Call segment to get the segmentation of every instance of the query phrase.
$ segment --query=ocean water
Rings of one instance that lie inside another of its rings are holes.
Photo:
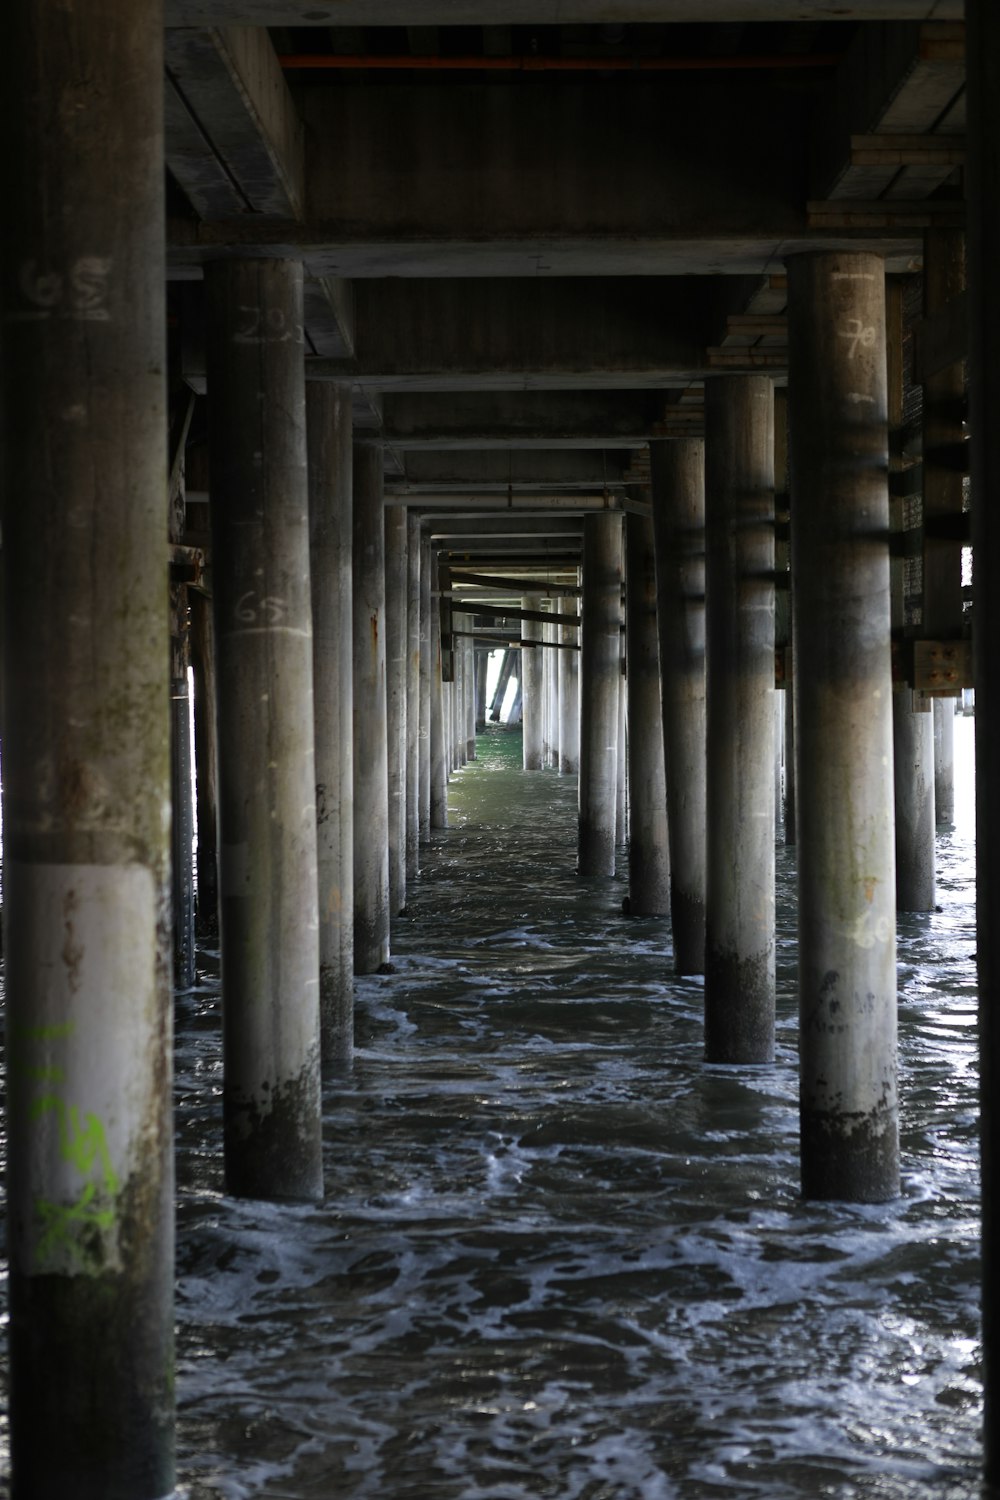
[[[449,830],[434,836],[393,933],[393,974],[358,981],[356,1064],[325,1087],[325,1203],[291,1209],[227,1198],[222,1185],[220,1009],[217,954],[203,953],[198,988],[177,998],[179,1495],[196,1500],[725,1500],[877,1497],[881,1500],[965,1500],[979,1491],[980,1440],[973,833],[970,784],[962,782],[955,830],[939,838],[939,912],[899,921],[903,1190],[897,1202],[869,1207],[803,1203],[798,1191],[794,852],[778,846],[778,1053],[773,1067],[707,1068],[701,1058],[701,983],[671,976],[668,923],[621,916],[624,879],[580,882],[575,875],[575,781],[520,769],[520,737],[496,728],[480,739],[479,759],[451,780]],[[958,720],[960,761],[971,763],[971,720]]]

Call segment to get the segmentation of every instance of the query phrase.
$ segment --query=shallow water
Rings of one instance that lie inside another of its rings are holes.
[[[900,921],[899,953],[904,1169],[902,1198],[877,1208],[803,1203],[798,1196],[793,854],[779,847],[779,1023],[775,1066],[730,1071],[701,1063],[701,984],[671,977],[667,923],[620,916],[624,880],[580,882],[574,875],[575,781],[519,771],[520,737],[494,730],[450,787],[451,827],[428,847],[392,941],[396,974],[358,982],[357,1063],[325,1092],[326,1204],[282,1209],[222,1195],[220,1014],[210,954],[202,987],[178,1000],[179,1465],[183,1496],[301,1500],[710,1500],[714,1497],[880,1496],[880,1500],[952,1500],[978,1492],[980,1422],[972,831],[968,817],[939,842],[940,913]]]

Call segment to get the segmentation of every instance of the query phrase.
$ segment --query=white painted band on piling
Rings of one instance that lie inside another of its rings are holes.
[[[30,1274],[80,1275],[121,1269],[117,1197],[140,1164],[141,1131],[148,1113],[158,988],[156,969],[157,892],[152,870],[137,864],[118,866],[11,863],[8,867],[9,920],[18,933],[8,955],[8,992],[12,1002],[9,1044],[11,1131],[28,1142],[26,1171],[12,1183],[11,1256],[20,1269]],[[16,1005],[19,993],[32,993],[34,1008],[30,1023]]]

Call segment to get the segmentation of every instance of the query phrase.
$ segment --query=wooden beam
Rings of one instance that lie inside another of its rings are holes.
[[[887,199],[864,201],[848,199],[810,201],[806,206],[808,227],[817,230],[885,230],[943,228],[963,228],[965,221],[965,205],[957,200],[919,200],[915,202]]]
[[[966,158],[965,137],[960,135],[904,134],[874,134],[851,136],[851,166],[963,166]]]
[[[513,579],[497,575],[485,574],[452,568],[450,575],[452,584],[468,584],[481,586],[493,589],[507,590],[519,594],[534,591],[535,585],[529,580],[530,587],[526,588],[526,579]],[[552,596],[569,597],[582,595],[583,589],[578,585],[560,584],[550,586],[546,589]]]
[[[771,369],[785,371],[788,365],[788,347],[758,345],[750,347],[711,347],[706,350],[709,367],[715,369]]]

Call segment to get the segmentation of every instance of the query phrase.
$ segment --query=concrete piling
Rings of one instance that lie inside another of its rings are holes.
[[[883,262],[871,253],[830,253],[798,256],[789,260],[789,378],[797,776],[802,1188],[806,1197],[875,1202],[896,1195],[899,1184],[896,1061],[896,1003],[888,506],[887,395]]]
[[[310,520],[310,553],[313,611],[317,850],[319,905],[319,966],[322,1054],[324,1064],[343,1065],[353,1058],[354,910],[353,673],[353,426],[350,387],[335,382],[307,382],[307,424]]]
[[[660,672],[671,887],[671,919],[675,969],[679,974],[702,975],[705,961],[706,808],[705,631],[705,533],[704,442],[700,437],[650,444]]]
[[[388,822],[390,912],[393,917],[406,905],[406,804],[407,736],[406,695],[408,670],[406,637],[408,589],[407,520],[405,507],[387,506],[385,510],[385,595]]]
[[[431,596],[431,549],[429,535],[422,535],[420,546],[420,667],[419,745],[419,836],[422,841],[429,837],[431,822],[431,763],[432,671],[432,607],[436,612],[436,603]]]
[[[450,760],[450,715],[445,712],[450,706],[446,701],[442,672],[441,622],[438,596],[439,582],[437,554],[432,552],[430,572],[430,656],[431,672],[430,695],[430,828],[444,828],[448,826],[447,807],[447,790]]]
[[[544,647],[526,645],[521,651],[522,673],[522,758],[524,771],[536,771],[543,769],[544,703],[543,678],[543,665]],[[526,619],[522,621],[521,637],[526,642],[540,642],[542,638],[542,622]],[[523,610],[537,611],[541,609],[541,595],[527,595],[522,598]]]
[[[929,700],[921,707],[915,701],[917,695],[905,688],[893,693],[894,805],[897,910],[903,912],[925,912],[934,910],[936,899],[935,837],[936,833],[934,753],[934,718]]]
[[[774,788],[773,770],[774,604],[773,387],[764,376],[731,376],[709,382],[706,389],[706,430],[707,842],[705,985],[706,1059],[713,1062],[760,1063],[773,1058],[775,993]]]
[[[226,1182],[238,1196],[305,1199],[321,1196],[319,959],[315,795],[313,680],[301,263],[255,260],[214,262],[207,270],[209,383],[212,423],[211,474],[218,721]]]
[[[6,974],[11,1493],[18,1500],[156,1500],[173,1490],[173,1195],[171,1117],[170,791],[166,534],[166,431],[162,94],[163,32],[157,6],[97,0],[84,8],[22,3],[5,16],[4,66],[8,218],[2,238],[4,665],[4,931]]]
[[[954,781],[954,738],[956,701],[952,698],[936,698],[933,704],[934,732],[934,792],[935,820],[938,827],[951,827],[954,823],[955,792]]]
[[[375,444],[355,442],[353,458],[353,595],[354,843],[354,939],[355,973],[376,973],[389,959],[390,929],[388,743],[386,679],[385,562],[382,452]]]
[[[631,915],[668,915],[670,907],[670,881],[665,777],[656,613],[656,589],[652,521],[634,513],[626,517],[626,613],[629,818],[628,859],[629,885],[629,908]]]
[[[558,655],[560,721],[559,728],[559,773],[565,775],[577,775],[579,768],[579,626],[561,621],[558,628],[560,644]],[[577,611],[577,599],[565,596],[560,602],[560,614],[575,615]]]
[[[578,835],[578,874],[585,877],[614,875],[615,868],[621,632],[622,523],[620,513],[609,512],[585,517],[583,528],[583,599],[581,637],[579,812]]]
[[[418,873],[421,812],[420,806],[421,658],[421,572],[422,565],[421,522],[417,513],[408,516],[407,551],[408,560],[406,642],[407,665],[406,702],[406,870],[408,881]]]
[[[190,599],[191,625],[191,651],[194,697],[194,721],[197,863],[196,931],[199,936],[216,936],[218,931],[218,897],[217,828],[218,820],[216,719],[215,706],[216,679],[213,613],[211,599],[193,590]]]
[[[986,1483],[1000,1484],[1000,1276],[997,1271],[1000,1242],[1000,1114],[997,1084],[1000,1061],[1000,959],[996,916],[1000,849],[1000,781],[986,773],[1000,734],[1000,697],[996,690],[997,645],[1000,640],[1000,594],[994,589],[977,590],[975,630],[976,758],[977,950],[979,988],[983,1296],[982,1317],[984,1355],[984,1450]],[[972,536],[977,578],[993,578],[1000,560],[1000,540],[992,498],[1000,482],[1000,456],[995,439],[996,412],[1000,407],[1000,368],[996,356],[1000,314],[1000,285],[995,274],[1000,254],[1000,161],[995,146],[1000,130],[1000,14],[992,0],[966,0],[967,38],[968,158],[967,179],[969,319],[969,418],[971,449]]]

